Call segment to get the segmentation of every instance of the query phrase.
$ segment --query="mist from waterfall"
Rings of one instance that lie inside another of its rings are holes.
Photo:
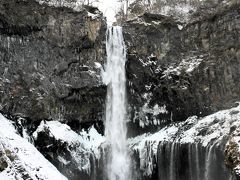
[[[108,85],[107,91],[106,106],[105,134],[107,140],[110,146],[108,159],[107,162],[107,174],[108,180],[130,180],[130,159],[128,151],[126,133],[127,135],[126,118],[126,80],[125,71],[126,53],[124,41],[122,32],[122,28],[118,26],[114,26],[112,27],[108,27],[106,35],[107,64],[103,73],[103,79],[104,83]]]

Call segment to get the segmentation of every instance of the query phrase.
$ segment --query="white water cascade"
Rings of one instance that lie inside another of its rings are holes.
[[[108,85],[107,93],[106,106],[105,136],[110,145],[110,151],[108,159],[107,168],[107,172],[108,180],[130,180],[130,159],[127,146],[127,140],[126,133],[127,135],[126,118],[126,82],[125,71],[126,53],[124,41],[123,39],[122,28],[118,26],[113,27],[109,27],[107,31],[106,38],[107,59],[107,63],[105,69],[103,73],[103,79],[104,83]]]

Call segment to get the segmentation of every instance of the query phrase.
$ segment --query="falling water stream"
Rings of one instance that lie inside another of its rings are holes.
[[[106,106],[106,111],[105,132],[106,138],[110,145],[110,151],[107,164],[107,174],[108,180],[130,180],[130,158],[128,153],[127,142],[126,133],[127,135],[126,120],[126,83],[125,70],[126,54],[124,41],[122,32],[122,28],[118,26],[108,27],[106,37],[107,63],[103,75],[103,79],[104,83],[108,85],[107,91]]]

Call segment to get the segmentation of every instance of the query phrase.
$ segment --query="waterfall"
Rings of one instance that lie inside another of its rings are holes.
[[[224,164],[224,156],[221,144],[216,143],[210,144],[206,147],[201,144],[195,143],[185,143],[187,144],[176,142],[160,142],[158,149],[158,160],[157,164],[158,170],[157,175],[158,173],[159,180],[220,180],[218,179],[225,180],[232,180],[232,177],[228,170]]]
[[[121,27],[116,26],[114,27],[109,27],[107,31],[106,38],[107,60],[107,64],[103,73],[103,82],[108,85],[107,91],[106,106],[105,134],[107,140],[110,145],[110,150],[107,163],[107,172],[108,180],[130,180],[130,158],[128,153],[127,142],[126,133],[127,135],[126,120],[126,82],[125,71],[126,53],[124,41]]]

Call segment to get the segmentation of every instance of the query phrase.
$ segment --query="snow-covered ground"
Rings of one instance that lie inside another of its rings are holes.
[[[2,115],[0,113],[0,155],[1,153],[0,160],[0,164],[5,167],[3,171],[0,171],[0,180],[16,180],[14,179],[22,180],[29,179],[36,180],[40,179],[49,180],[66,180],[67,178],[62,175],[49,161],[45,159],[43,155],[31,144],[25,139],[18,135],[17,132],[11,122]]]

